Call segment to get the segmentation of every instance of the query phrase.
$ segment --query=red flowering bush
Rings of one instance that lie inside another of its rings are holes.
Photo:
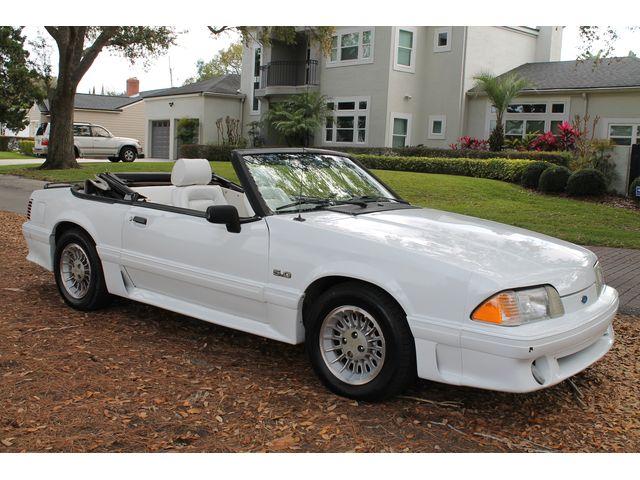
[[[557,142],[559,150],[567,151],[571,151],[575,150],[576,141],[582,134],[581,132],[568,122],[564,120],[559,127],[559,133],[557,136]]]
[[[530,150],[543,151],[554,151],[558,149],[558,139],[550,131],[539,135],[531,141],[530,146]]]
[[[488,141],[478,139],[473,137],[467,136],[463,136],[458,139],[457,143],[450,144],[450,148],[453,150],[489,150],[489,145]]]

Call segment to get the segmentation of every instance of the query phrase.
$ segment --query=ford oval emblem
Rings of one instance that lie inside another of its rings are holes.
[[[582,296],[581,301],[584,305],[585,304],[588,302],[588,298],[585,294],[584,296]]]

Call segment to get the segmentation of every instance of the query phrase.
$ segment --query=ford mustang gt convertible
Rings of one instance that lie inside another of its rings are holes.
[[[60,294],[70,307],[89,311],[105,306],[114,294],[213,323],[292,344],[305,343],[312,366],[323,383],[335,393],[357,399],[377,400],[399,393],[417,377],[440,382],[510,392],[527,392],[554,385],[593,364],[611,348],[614,338],[612,322],[618,306],[618,292],[605,285],[596,256],[582,247],[522,229],[461,215],[413,206],[346,154],[316,149],[260,149],[234,151],[233,163],[240,185],[216,175],[205,159],[179,159],[170,173],[105,173],[78,185],[51,184],[31,195],[23,231],[29,250],[28,259],[53,272]]]

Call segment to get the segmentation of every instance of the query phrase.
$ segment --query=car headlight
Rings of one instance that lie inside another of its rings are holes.
[[[604,277],[602,269],[600,264],[598,260],[594,266],[595,276],[596,280],[595,284],[596,288],[597,296],[600,296],[605,284],[604,281]]]
[[[559,294],[551,285],[523,289],[503,291],[491,297],[476,308],[470,317],[474,320],[505,326],[516,326],[531,322],[559,317],[565,313]]]

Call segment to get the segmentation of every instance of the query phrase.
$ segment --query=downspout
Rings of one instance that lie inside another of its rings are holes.
[[[458,132],[458,138],[462,137],[464,134],[465,112],[466,106],[465,98],[466,94],[465,89],[466,61],[467,38],[468,34],[468,27],[464,26],[464,31],[462,47],[462,59],[460,85],[460,89],[461,91],[459,103],[460,118],[460,122]]]
[[[589,97],[587,92],[583,92],[582,95],[583,98],[585,102],[584,111],[584,115],[585,117],[588,113],[589,107]]]
[[[239,114],[240,120],[240,131],[241,137],[243,137],[244,129],[244,120],[243,118],[245,98],[244,94],[241,99],[240,106],[240,116]]]

